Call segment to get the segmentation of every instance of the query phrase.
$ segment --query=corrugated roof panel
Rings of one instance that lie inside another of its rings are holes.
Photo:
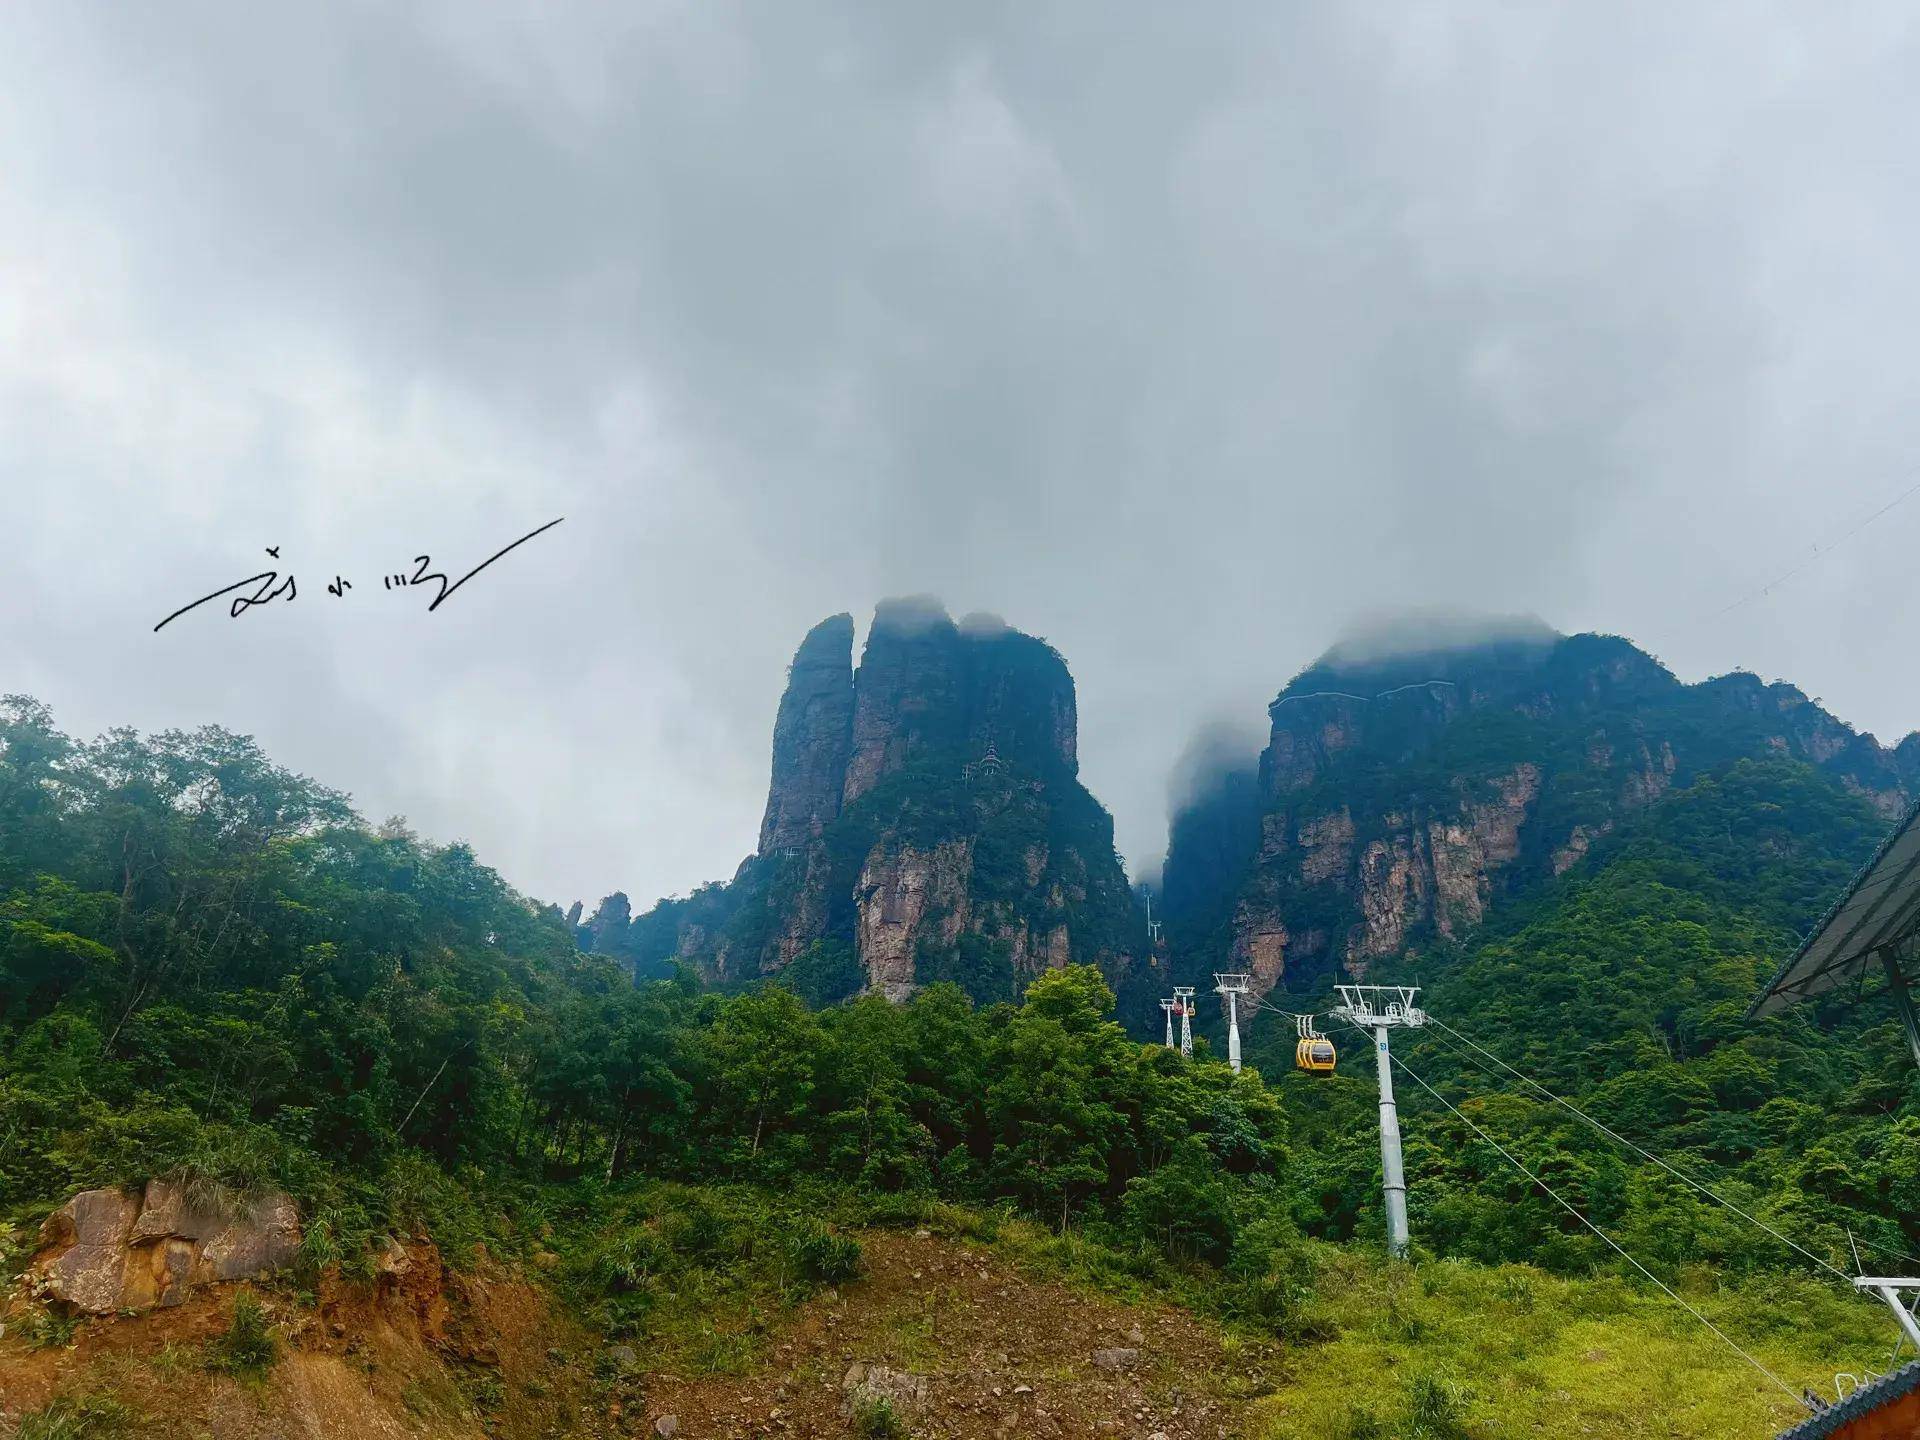
[[[1920,805],[1916,805],[1904,818],[1749,1009],[1750,1017],[1774,1013],[1791,1003],[1829,991],[1855,978],[1875,957],[1878,950],[1920,932]]]
[[[1842,1401],[1780,1433],[1776,1440],[1828,1440],[1852,1423],[1920,1388],[1920,1361],[1916,1361],[1860,1387]]]

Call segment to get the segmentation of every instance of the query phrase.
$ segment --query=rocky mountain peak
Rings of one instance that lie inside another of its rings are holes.
[[[1384,628],[1344,640],[1290,681],[1269,707],[1269,733],[1254,785],[1224,782],[1201,790],[1173,819],[1165,877],[1168,927],[1192,951],[1227,952],[1263,984],[1313,982],[1336,970],[1359,975],[1376,959],[1465,933],[1498,898],[1575,866],[1600,839],[1671,791],[1744,758],[1785,758],[1809,764],[1890,815],[1920,790],[1920,742],[1889,750],[1832,716],[1797,689],[1742,673],[1688,686],[1629,640],[1598,634],[1560,636],[1539,622],[1457,620]]]
[[[759,854],[786,849],[812,841],[839,813],[852,737],[854,702],[852,651],[855,626],[851,614],[842,613],[825,619],[810,630],[795,653],[775,722],[769,795],[759,837]]]
[[[981,996],[1011,995],[1034,971],[1080,959],[1102,963],[1118,983],[1134,952],[1138,917],[1112,846],[1111,820],[1077,780],[1077,709],[1072,675],[1053,647],[984,612],[954,622],[939,599],[911,595],[877,605],[856,669],[851,616],[832,616],[810,630],[796,651],[774,725],[769,793],[756,851],[729,882],[659,906],[617,932],[593,921],[585,928],[596,948],[630,954],[639,967],[677,958],[719,979],[739,980],[800,966],[824,994],[839,994],[853,975],[869,990],[897,998],[933,978],[960,979]]]

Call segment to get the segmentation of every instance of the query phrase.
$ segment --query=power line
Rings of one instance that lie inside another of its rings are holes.
[[[1771,1236],[1850,1284],[1853,1276],[1776,1230],[1728,1199],[1684,1173],[1665,1160],[1612,1129],[1516,1069],[1491,1051],[1436,1017],[1428,1016],[1432,1023],[1548,1099],[1569,1111],[1611,1139],[1665,1170],[1692,1188],[1745,1219]],[[1919,1260],[1902,1252],[1863,1241],[1870,1248],[1906,1260]]]
[[[1806,1400],[1784,1381],[1662,1281],[1498,1142],[1405,1064],[1404,1059],[1391,1057],[1393,1063],[1456,1116],[1534,1184],[1544,1191],[1579,1222],[1601,1239],[1631,1265],[1799,1405],[1811,1409]]]
[[[1604,1135],[1666,1171],[1691,1188],[1744,1219],[1783,1244],[1849,1284],[1853,1277],[1821,1256],[1787,1236],[1717,1192],[1554,1093],[1430,1012],[1427,1020],[1555,1104],[1561,1106]],[[1873,1251],[1920,1265],[1919,1256],[1849,1234],[1852,1241]],[[1258,1007],[1296,1019],[1300,1016],[1261,1000]],[[1336,1027],[1335,1034],[1345,1029],[1366,1034],[1351,1025]]]
[[[1823,549],[1816,547],[1814,553],[1772,580],[1707,617],[1703,623],[1710,623],[1769,593],[1776,587],[1793,578],[1916,494],[1920,492],[1920,482],[1916,482],[1896,497],[1848,530]]]

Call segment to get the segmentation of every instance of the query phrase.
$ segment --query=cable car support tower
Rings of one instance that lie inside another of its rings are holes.
[[[1378,1076],[1380,1140],[1389,1255],[1398,1260],[1406,1257],[1409,1245],[1402,1149],[1392,1082],[1389,1031],[1395,1027],[1416,1028],[1426,1024],[1427,1015],[1413,1004],[1419,987],[1340,984],[1335,986],[1342,1000],[1331,1013],[1373,1034]]]
[[[1234,1073],[1242,1070],[1241,1038],[1238,1021],[1238,1001],[1248,996],[1250,989],[1250,977],[1245,973],[1215,973],[1217,992],[1226,999],[1228,1024],[1228,1062]]]

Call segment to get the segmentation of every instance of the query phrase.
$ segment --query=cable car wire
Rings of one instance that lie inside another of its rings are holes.
[[[1611,1139],[1665,1170],[1692,1188],[1750,1222],[1777,1240],[1851,1284],[1853,1277],[1839,1267],[1784,1235],[1739,1206],[1633,1141],[1615,1131],[1570,1102],[1554,1094],[1475,1041],[1429,1013],[1428,1021],[1495,1064],[1543,1096],[1566,1109]],[[1870,1247],[1905,1260],[1917,1259],[1898,1251],[1864,1242]]]
[[[1408,1067],[1399,1056],[1390,1056],[1392,1063],[1447,1108],[1511,1164],[1660,1289],[1800,1406],[1811,1409],[1806,1400],[1762,1362],[1747,1351],[1622,1247],[1444,1096]]]

